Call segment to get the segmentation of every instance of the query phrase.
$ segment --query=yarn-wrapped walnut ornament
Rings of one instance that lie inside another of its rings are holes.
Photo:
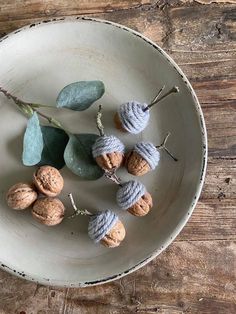
[[[94,144],[92,148],[92,152],[93,156],[97,163],[102,169],[107,170],[116,169],[120,167],[123,161],[124,155],[124,149],[125,149],[124,145],[118,138],[113,135],[105,135],[104,132],[104,128],[101,122],[101,106],[99,106],[99,110],[97,116],[97,127],[100,133],[100,137],[98,137]]]
[[[127,171],[131,174],[137,176],[141,176],[152,170],[154,170],[158,164],[160,159],[160,154],[156,148],[152,143],[146,142],[142,142],[136,144],[131,152],[128,153],[126,157],[125,164]]]
[[[150,115],[150,114],[149,110],[144,110],[149,107],[148,106],[147,104],[138,102],[136,101],[131,101],[121,105],[118,111],[115,115],[114,120],[116,128],[122,131],[127,132],[134,134],[138,134],[139,133],[147,127],[149,121]]]
[[[141,176],[152,170],[153,170],[158,166],[160,158],[160,154],[159,150],[163,150],[166,151],[169,156],[175,161],[179,160],[170,152],[166,146],[166,143],[170,133],[168,133],[165,138],[161,145],[156,146],[150,142],[141,142],[136,144],[132,150],[132,151],[127,154],[125,161],[125,165],[128,172],[133,175],[137,176]]]
[[[114,120],[116,128],[122,131],[127,132],[134,134],[138,134],[146,128],[148,124],[150,116],[150,108],[163,99],[169,95],[173,93],[179,92],[178,87],[174,87],[162,96],[159,99],[159,97],[166,86],[163,86],[150,104],[142,103],[135,101],[130,101],[121,105],[118,110],[114,117]]]
[[[126,210],[130,213],[135,216],[140,216],[138,217],[145,216],[149,212],[153,205],[152,198],[151,194],[147,192],[146,188],[141,182],[134,180],[123,182],[116,176],[115,172],[105,172],[105,176],[110,180],[116,183],[119,187],[116,196],[116,200],[118,205],[122,210]]]
[[[114,212],[110,210],[100,211],[94,214],[86,210],[82,210],[77,207],[75,203],[74,198],[70,192],[69,197],[74,210],[74,214],[67,218],[72,218],[78,215],[84,215],[89,216],[88,231],[89,236],[95,243],[99,243],[109,248],[113,248],[119,246],[124,239],[126,234],[125,228],[123,224],[118,217]]]
[[[95,214],[90,217],[88,228],[88,233],[90,238],[96,243],[100,242],[102,244],[107,247],[112,248],[119,246],[122,241],[124,240],[126,232],[123,224],[115,213],[109,210],[105,210],[107,211],[102,211]]]
[[[131,180],[122,184],[119,188],[116,195],[117,203],[120,208],[129,212],[133,215],[138,216],[144,216],[149,213],[150,209],[153,207],[153,203],[151,194],[147,192],[145,186],[140,182],[135,180]]]

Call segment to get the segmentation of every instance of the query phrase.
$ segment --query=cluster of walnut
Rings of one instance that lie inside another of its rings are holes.
[[[49,166],[41,166],[33,175],[33,183],[23,183],[21,182],[14,185],[8,190],[6,197],[7,203],[9,207],[15,210],[23,210],[31,207],[31,212],[34,219],[43,224],[49,226],[55,226],[62,222],[64,218],[65,208],[62,202],[57,197],[62,191],[64,184],[64,180],[60,173],[56,168]],[[90,237],[95,243],[99,242],[105,246],[111,248],[119,246],[125,237],[125,228],[124,226],[116,214],[110,211],[102,211],[94,214],[87,212],[85,214],[90,216],[89,221],[88,232]]]
[[[65,208],[63,204],[56,196],[58,196],[62,190],[64,185],[64,180],[60,173],[56,168],[49,166],[41,166],[33,175],[33,183],[23,183],[21,182],[14,185],[8,190],[6,198],[8,206],[13,209],[18,210],[23,210],[27,208],[31,207],[32,216],[39,222],[46,225],[51,226],[57,225],[63,220],[64,216]]]

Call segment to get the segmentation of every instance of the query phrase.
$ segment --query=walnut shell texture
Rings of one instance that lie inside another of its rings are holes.
[[[111,153],[103,154],[95,158],[97,163],[102,169],[107,170],[116,169],[120,167],[122,163],[124,158],[124,154],[120,152],[113,152]]]
[[[140,155],[135,151],[130,151],[126,156],[125,161],[125,165],[128,172],[133,175],[137,176],[141,176],[145,174],[151,170],[150,166],[146,160]]]
[[[53,197],[57,196],[61,191],[62,190],[64,185],[64,181],[60,173],[56,168],[49,166],[42,166],[35,172],[33,177],[36,188],[42,193],[48,196]]]
[[[47,197],[43,198],[39,198],[34,204],[32,211],[32,215],[37,221],[41,223],[49,226],[53,226],[59,224],[63,220],[64,216],[65,208],[62,202],[58,199],[56,198]]]
[[[113,248],[119,246],[122,241],[124,240],[126,233],[125,228],[123,224],[119,219],[112,228],[105,236],[100,242],[105,246],[111,248]]]
[[[119,117],[118,113],[116,112],[115,116],[114,114],[114,119],[115,127],[119,130],[123,132],[127,132],[127,131],[123,126]]]
[[[146,192],[133,206],[128,209],[128,210],[132,215],[142,217],[140,216],[145,216],[149,212],[153,205],[152,197],[150,193]]]
[[[24,183],[17,183],[11,187],[7,193],[6,199],[9,207],[16,210],[22,210],[27,208],[33,204],[37,198],[37,193],[34,186],[32,184]]]

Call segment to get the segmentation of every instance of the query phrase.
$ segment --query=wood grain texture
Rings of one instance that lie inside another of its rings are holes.
[[[235,283],[236,279],[235,260],[236,241],[204,241],[190,242],[186,241],[174,243],[158,258],[139,271],[114,282],[101,286],[78,289],[58,289],[38,285],[25,281],[20,280],[3,272],[0,273],[0,278],[2,286],[0,293],[1,302],[0,307],[0,313],[53,313],[81,314],[94,313],[100,314],[107,313],[161,313],[165,314],[196,313],[235,313],[236,309],[235,298]]]
[[[125,0],[119,1],[113,0],[109,1],[103,0],[104,1],[90,0],[91,1],[84,0],[80,0],[68,1],[60,0],[56,1],[52,0],[19,0],[15,1],[9,0],[2,0],[1,2],[0,19],[3,21],[7,21],[11,19],[13,14],[15,14],[15,19],[21,19],[37,17],[44,17],[68,15],[79,14],[87,14],[105,12],[110,12],[118,10],[130,9],[152,4],[154,3],[154,1],[142,0]]]
[[[0,10],[0,36],[32,22],[64,15],[73,15],[88,14],[120,23],[135,29],[154,40],[170,54],[186,73],[194,87],[201,103],[207,125],[209,145],[209,154],[207,174],[203,191],[197,206],[189,222],[173,244],[156,259],[140,270],[122,279],[105,285],[82,289],[61,289],[41,286],[16,278],[0,270],[0,314],[20,313],[24,314],[35,313],[46,314],[63,313],[74,314],[80,313],[151,313],[176,314],[183,313],[236,314],[236,164],[236,8],[235,1],[188,0],[132,1],[108,1],[82,1],[20,0],[16,1],[2,0]]]
[[[203,4],[219,3],[231,3],[236,4],[236,0],[227,0],[229,1],[223,0],[196,0],[196,2]]]

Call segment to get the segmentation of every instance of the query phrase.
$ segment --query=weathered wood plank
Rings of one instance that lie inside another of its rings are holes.
[[[206,80],[198,82],[193,82],[193,86],[197,94],[202,107],[206,110],[212,107],[222,107],[226,106],[226,108],[234,108],[236,103],[236,79],[230,79],[229,77],[225,80],[217,80],[213,78],[209,81]]]
[[[236,74],[236,7],[232,5],[224,6],[219,6],[215,5],[204,6],[182,7],[166,9],[169,18],[167,24],[169,28],[163,45],[177,62],[192,81],[210,80],[235,78]]]
[[[189,221],[178,237],[176,241],[188,240],[189,241],[197,241],[201,240],[206,241],[210,239],[213,240],[222,239],[220,240],[231,239],[236,240],[236,212],[235,208],[236,204],[236,158],[233,160],[227,160],[210,157],[208,161],[208,166],[207,173],[203,190],[201,197]]]
[[[107,12],[111,12],[117,10],[123,10],[128,9],[135,8],[147,5],[152,5],[155,1],[143,0],[126,0],[118,1],[114,0],[110,1],[82,0],[67,1],[61,0],[57,1],[51,0],[42,1],[38,0],[20,0],[16,1],[8,0],[1,1],[0,20],[5,21],[20,19],[33,18],[46,18],[50,16],[58,16],[80,14],[86,14]]]
[[[197,2],[203,4],[219,3],[229,3],[236,4],[236,0],[194,0]]]
[[[205,239],[214,240],[223,240],[227,239],[236,240],[236,219],[235,206],[236,200],[227,200],[219,193],[218,205],[214,199],[203,200],[205,201],[200,200],[190,220],[176,240],[177,241],[208,241]]]
[[[232,158],[209,157],[208,160],[207,174],[206,177],[203,191],[201,197],[201,201],[205,201],[208,202],[212,200],[216,202],[216,207],[220,206],[221,200],[227,202],[222,206],[229,204],[232,200],[232,205],[235,205],[236,193],[236,164],[234,158],[230,159]],[[223,197],[222,192],[224,195]]]
[[[131,9],[127,10],[119,10],[114,12],[97,14],[90,14],[89,16],[105,19],[125,25],[143,33],[145,35],[151,38],[154,37],[156,41],[161,43],[162,39],[165,36],[164,31],[165,23],[164,18],[164,14],[161,10],[155,11],[155,22],[153,19],[153,15],[152,11],[147,11],[139,9]],[[20,19],[14,19],[12,18],[8,21],[2,20],[0,15],[0,37],[25,25],[45,20],[45,18],[39,17],[40,16],[27,18],[28,17],[23,17]],[[72,15],[75,16],[80,16],[81,14],[79,10],[75,10],[73,14],[64,14],[64,16]],[[62,16],[60,14],[56,14],[50,17],[53,18]],[[46,19],[50,19],[48,16]]]
[[[0,296],[0,313],[37,313],[45,313],[49,314],[62,313],[70,314],[105,313],[169,313],[196,313],[200,314],[219,313],[229,314],[236,312],[236,289],[235,285],[236,279],[235,263],[236,253],[236,242],[230,241],[186,242],[175,243],[156,259],[145,267],[135,273],[114,282],[105,285],[83,289],[57,289],[45,287],[21,280],[1,271],[0,276],[1,283]]]
[[[208,81],[194,82],[193,85],[197,94],[203,110],[207,129],[208,137],[209,156],[218,158],[225,159],[225,169],[217,168],[213,169],[218,173],[220,171],[226,171],[226,169],[231,169],[232,166],[236,168],[236,90],[236,79],[231,80],[230,78],[226,80],[213,80]],[[230,162],[229,158],[231,158],[231,164]]]
[[[19,27],[32,22],[64,15],[73,15],[88,14],[120,23],[135,29],[152,39],[165,48],[181,67],[192,82],[203,108],[208,131],[209,147],[208,169],[204,188],[199,202],[190,220],[176,240],[167,250],[147,266],[135,273],[115,282],[101,286],[82,289],[57,289],[39,286],[22,280],[0,271],[0,314],[22,313],[38,313],[42,314],[67,313],[158,313],[168,314],[193,313],[219,313],[230,314],[236,312],[236,241],[236,112],[236,6],[227,4],[220,6],[220,2],[236,4],[236,0],[198,0],[122,1],[99,1],[84,1],[20,0],[16,1],[2,0],[0,11],[0,36]],[[204,6],[198,3],[210,4]]]
[[[236,9],[235,5],[221,6],[215,5],[203,6],[191,6],[172,8],[166,8],[166,10],[169,15],[169,26],[171,30],[168,43],[170,48],[180,49],[192,51],[197,50],[197,51],[208,50],[226,50],[229,48],[231,50],[236,47],[235,37],[236,35],[235,22]]]
[[[236,119],[236,108],[234,105],[216,106],[215,107],[203,108],[204,116],[205,117],[208,134],[209,156],[220,157],[229,157],[236,158],[236,127],[235,123]]]

